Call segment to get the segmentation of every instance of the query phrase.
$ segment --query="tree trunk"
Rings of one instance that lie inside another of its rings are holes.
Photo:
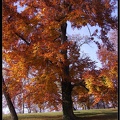
[[[97,103],[97,109],[99,109],[99,103]]]
[[[61,84],[62,90],[62,99],[63,115],[63,119],[66,120],[75,120],[77,119],[73,112],[73,106],[71,94],[72,92],[72,87],[69,77],[70,79],[69,74],[69,65],[67,61],[67,50],[61,50],[61,54],[63,54],[65,61],[65,63],[64,61],[62,68],[63,66],[63,72],[64,76],[63,74],[64,78],[63,76]],[[68,23],[63,23],[61,26],[61,44],[64,44],[67,40],[66,32],[67,24]]]
[[[11,114],[11,119],[14,120],[18,120],[18,116],[17,115],[14,107],[9,94],[7,91],[7,88],[5,84],[3,76],[2,77],[2,81],[3,93],[6,99],[7,103],[8,106]]]
[[[106,108],[105,105],[104,101],[102,101],[103,105],[104,110]]]
[[[63,114],[63,119],[66,120],[76,120],[77,119],[73,112],[73,106],[71,94],[72,90],[71,82],[62,81],[62,100]]]

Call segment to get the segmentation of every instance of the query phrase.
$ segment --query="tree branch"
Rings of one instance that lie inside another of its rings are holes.
[[[88,91],[89,91],[88,87],[87,89],[84,83],[83,82],[82,80],[81,82],[73,84],[72,87],[72,89],[77,86],[81,86],[87,90]]]
[[[27,45],[30,45],[30,43],[21,35],[16,32],[14,32],[17,36],[23,40]]]
[[[53,42],[54,42],[59,38],[62,36],[60,35],[54,39]]]
[[[88,25],[86,25],[90,34],[90,37],[91,35],[92,37],[91,32],[89,28]]]

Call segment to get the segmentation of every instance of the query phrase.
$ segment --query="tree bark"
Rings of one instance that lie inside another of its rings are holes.
[[[7,103],[8,106],[11,114],[11,119],[14,120],[18,120],[18,117],[12,102],[9,94],[7,91],[7,86],[5,84],[3,76],[2,77],[2,81],[3,93],[6,99]]]
[[[64,76],[63,74],[64,78],[63,76],[61,84],[62,90],[62,99],[63,115],[63,120],[77,120],[77,117],[74,115],[73,110],[72,96],[71,95],[72,91],[72,87],[69,77],[70,79],[69,74],[69,64],[67,62],[67,50],[61,50],[61,54],[63,54],[65,60],[65,64],[64,62],[62,67],[63,71]],[[66,32],[67,24],[68,23],[63,23],[61,26],[61,44],[64,44],[67,40]]]
[[[72,91],[71,86],[71,82],[63,81],[62,82],[62,100],[63,114],[63,120],[75,120],[78,118],[74,115],[73,110],[73,104],[71,95]]]

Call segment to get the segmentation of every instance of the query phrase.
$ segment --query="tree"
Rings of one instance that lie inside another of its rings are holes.
[[[112,89],[108,89],[107,94],[106,92],[106,96],[104,96],[104,101],[106,102],[110,101],[114,104],[115,103],[115,105],[113,105],[113,107],[117,106],[118,92],[117,93],[118,89],[118,46],[117,48],[118,44],[117,31],[117,29],[114,30],[112,30],[109,35],[109,37],[112,47],[113,45],[113,49],[112,51],[108,51],[106,47],[102,44],[101,47],[102,48],[98,50],[97,55],[98,53],[98,58],[99,58],[102,64],[102,71],[101,75],[105,80],[106,78],[106,84],[108,84],[109,88],[110,88]]]
[[[118,92],[118,62],[117,45],[117,30],[114,30],[114,32],[112,32],[112,38],[110,33],[109,39],[111,43],[110,44],[112,45],[112,49],[110,50],[108,50],[106,46],[103,44],[99,45],[101,46],[101,50],[100,48],[97,53],[102,65],[102,68],[98,70],[94,70],[96,69],[86,71],[84,75],[84,79],[86,84],[86,86],[89,90],[89,94],[95,95],[94,96],[94,101],[93,105],[97,104],[101,101],[106,103],[107,105],[109,102],[113,103],[113,107],[117,106]]]
[[[78,0],[60,0],[56,1],[46,0],[34,1],[24,0],[19,0],[9,1],[3,0],[3,47],[4,51],[3,57],[7,63],[11,66],[11,73],[9,73],[10,78],[14,78],[14,83],[17,79],[19,82],[23,78],[27,78],[30,73],[35,72],[39,79],[39,81],[44,80],[43,84],[48,87],[48,80],[50,84],[50,79],[53,79],[54,83],[57,79],[61,84],[62,95],[63,117],[66,120],[77,120],[73,112],[72,99],[71,95],[73,86],[70,77],[70,68],[67,52],[69,42],[66,35],[67,21],[69,21],[72,23],[72,27],[82,28],[82,26],[86,26],[88,24],[92,26],[98,25],[101,29],[101,33],[99,37],[108,48],[111,48],[111,44],[109,43],[106,35],[108,31],[112,28],[116,27],[116,18],[111,16],[112,11],[114,10],[115,2],[108,1],[102,0],[98,1],[94,0],[90,1]],[[21,6],[25,5],[25,9],[21,12],[18,13],[16,3]],[[59,79],[54,78],[51,74],[55,74],[57,77],[57,71],[59,74]],[[78,84],[84,87],[86,86],[81,82]],[[53,68],[54,67],[54,71],[49,68]],[[90,39],[93,40],[93,38]]]
[[[18,117],[15,110],[11,100],[11,98],[9,94],[6,86],[4,80],[3,76],[2,79],[2,83],[3,89],[3,93],[6,99],[7,103],[8,106],[11,114],[11,119],[14,120],[18,120]]]

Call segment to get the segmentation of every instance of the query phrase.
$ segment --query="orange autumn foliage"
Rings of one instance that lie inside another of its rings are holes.
[[[111,16],[111,13],[114,8],[115,2],[111,3],[105,0],[101,1],[91,0],[93,1],[75,0],[36,0],[32,1],[28,0],[3,0],[2,13],[3,21],[2,19],[3,37],[2,35],[3,43],[2,41],[3,49],[3,59],[8,65],[8,71],[6,75],[9,79],[5,81],[8,85],[9,90],[11,97],[15,97],[19,93],[21,93],[22,84],[24,79],[25,84],[24,89],[24,94],[23,96],[25,101],[30,105],[30,102],[38,104],[43,104],[45,101],[49,103],[48,106],[54,105],[56,110],[57,103],[61,102],[61,89],[60,89],[63,78],[67,78],[73,85],[81,82],[83,73],[85,68],[94,68],[94,62],[91,62],[88,57],[84,59],[78,60],[79,56],[79,51],[75,47],[74,43],[68,40],[63,43],[62,40],[62,35],[61,26],[68,21],[71,22],[73,28],[77,27],[79,29],[88,24],[91,26],[95,26],[98,25],[101,29],[101,34],[100,38],[109,48],[109,42],[106,42],[106,35],[108,31],[112,28],[116,27],[116,18],[113,19]],[[70,76],[66,75],[63,70],[64,66],[70,65],[71,64],[73,65],[70,69]],[[62,52],[69,49],[70,51],[70,58],[65,58]],[[91,76],[90,82],[86,83],[87,88],[89,88],[89,84],[96,85],[93,81]],[[25,6],[21,12],[18,12],[17,5],[21,6],[21,7]],[[93,92],[93,90],[90,86],[90,92]],[[104,89],[103,85],[100,89]],[[31,100],[30,98],[26,96],[30,96]],[[75,64],[76,61],[77,67]]]

